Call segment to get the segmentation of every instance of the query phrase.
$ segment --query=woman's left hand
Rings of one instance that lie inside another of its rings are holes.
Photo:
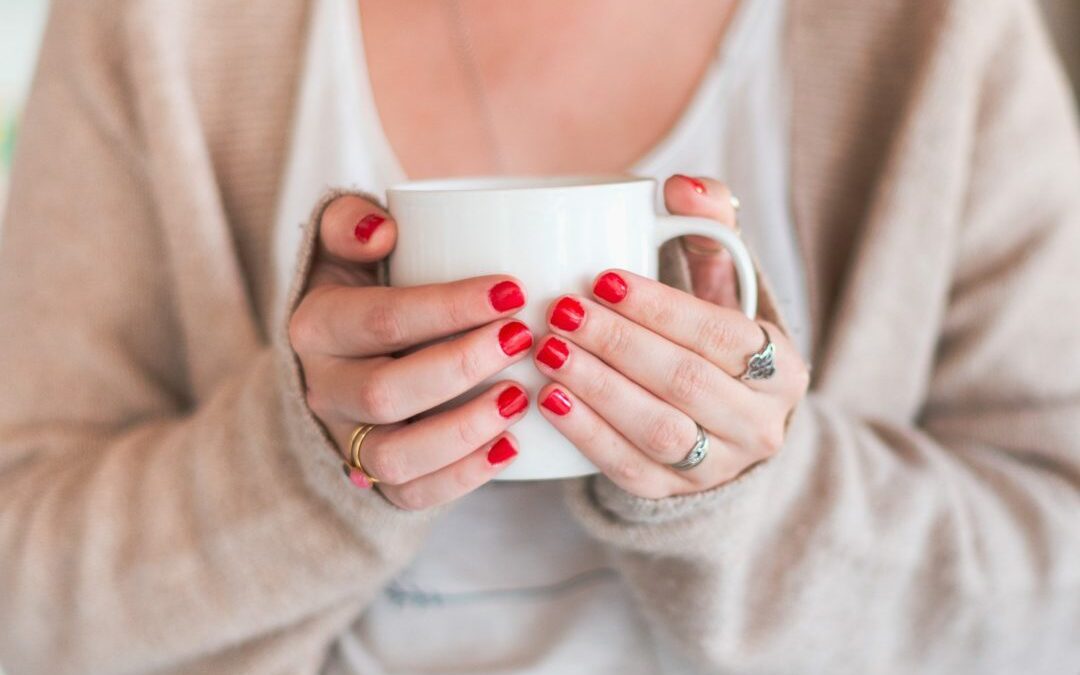
[[[772,323],[750,320],[737,309],[713,303],[734,304],[732,265],[725,254],[702,253],[696,245],[690,259],[696,291],[709,301],[620,269],[600,273],[593,288],[594,299],[564,295],[549,308],[548,323],[554,334],[542,340],[535,356],[538,369],[553,380],[538,396],[544,416],[618,486],[640,497],[656,499],[706,490],[732,480],[752,466],[774,455],[782,445],[788,415],[807,391],[809,372],[791,341]],[[733,228],[735,215],[728,190],[720,183],[675,176],[665,184],[665,200],[672,213],[710,217]],[[749,357],[765,346],[764,327],[775,346],[775,376],[761,380],[743,380]],[[678,470],[669,466],[685,458],[697,440],[697,424],[701,425],[710,441],[706,459],[690,470]]]

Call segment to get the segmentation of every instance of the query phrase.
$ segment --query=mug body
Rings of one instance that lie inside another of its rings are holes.
[[[624,176],[601,177],[513,179],[483,178],[419,181],[395,186],[388,191],[389,208],[399,228],[397,245],[389,261],[389,284],[402,287],[445,282],[487,274],[508,274],[517,277],[525,287],[529,302],[517,315],[539,339],[547,332],[546,315],[548,307],[559,296],[570,293],[588,296],[592,280],[607,267],[618,267],[655,279],[658,257],[654,234],[656,184],[653,180]],[[496,478],[510,480],[563,478],[595,473],[595,467],[533,408],[510,430],[519,441],[519,457]],[[524,385],[533,400],[546,381],[527,357],[448,405],[455,405],[490,387],[495,382],[512,378]]]

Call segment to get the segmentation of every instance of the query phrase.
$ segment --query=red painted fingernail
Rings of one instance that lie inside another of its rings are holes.
[[[553,369],[559,369],[564,363],[568,356],[568,347],[565,342],[555,337],[550,337],[544,344],[537,355],[537,360]]]
[[[505,418],[509,418],[517,414],[526,408],[528,404],[528,396],[522,389],[516,386],[510,386],[499,395],[497,402],[498,409],[501,416]]]
[[[569,413],[572,407],[572,403],[568,396],[560,390],[554,389],[546,396],[541,405],[550,411],[560,416],[564,416]]]
[[[626,281],[619,275],[613,272],[604,273],[596,282],[593,291],[595,295],[613,304],[621,301],[626,297],[628,288]]]
[[[689,176],[680,174],[676,174],[676,176],[688,182],[697,193],[702,195],[706,194],[706,187],[703,182]]]
[[[355,237],[362,243],[367,243],[373,235],[377,228],[385,222],[386,218],[377,214],[369,214],[360,220],[355,227],[354,232]]]
[[[516,450],[506,437],[498,439],[490,449],[487,455],[488,463],[494,466],[504,462],[512,458],[518,454]]]
[[[493,286],[489,292],[489,300],[492,306],[499,312],[505,312],[522,307],[525,303],[525,297],[520,287],[515,283],[511,281],[502,281]]]
[[[500,331],[498,337],[501,347],[505,354],[509,356],[515,355],[531,347],[533,340],[531,333],[525,324],[516,321],[505,324]]]
[[[550,321],[552,325],[562,330],[570,332],[576,330],[581,324],[584,318],[584,309],[580,302],[570,297],[563,297],[556,305],[552,313]]]
[[[368,489],[372,487],[372,485],[366,478],[363,473],[347,464],[343,464],[343,469],[344,473],[349,480],[353,484],[358,488],[363,489]]]

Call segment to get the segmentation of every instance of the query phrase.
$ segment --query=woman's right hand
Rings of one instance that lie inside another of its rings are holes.
[[[396,226],[385,211],[361,197],[345,196],[334,200],[324,211],[320,223],[319,244],[306,292],[289,322],[289,338],[303,366],[308,404],[345,455],[352,431],[362,422],[377,424],[362,443],[363,468],[380,481],[379,488],[392,503],[406,510],[418,510],[448,502],[482,485],[512,461],[517,452],[516,441],[507,431],[529,408],[525,387],[510,381],[501,382],[460,407],[412,419],[459,395],[525,357],[533,339],[526,325],[508,318],[525,304],[524,288],[510,276],[486,276],[444,284],[404,288],[374,286],[374,264],[389,254],[396,240]],[[400,356],[394,355],[413,346],[460,333],[455,337]],[[352,477],[361,488],[369,486],[355,470]]]

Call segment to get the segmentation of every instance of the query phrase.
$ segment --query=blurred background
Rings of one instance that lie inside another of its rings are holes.
[[[32,75],[37,46],[47,10],[47,0],[0,0],[0,213],[3,209],[6,188],[19,121],[19,113]],[[1080,83],[1080,0],[1040,0],[1047,15],[1049,24],[1075,83]]]

